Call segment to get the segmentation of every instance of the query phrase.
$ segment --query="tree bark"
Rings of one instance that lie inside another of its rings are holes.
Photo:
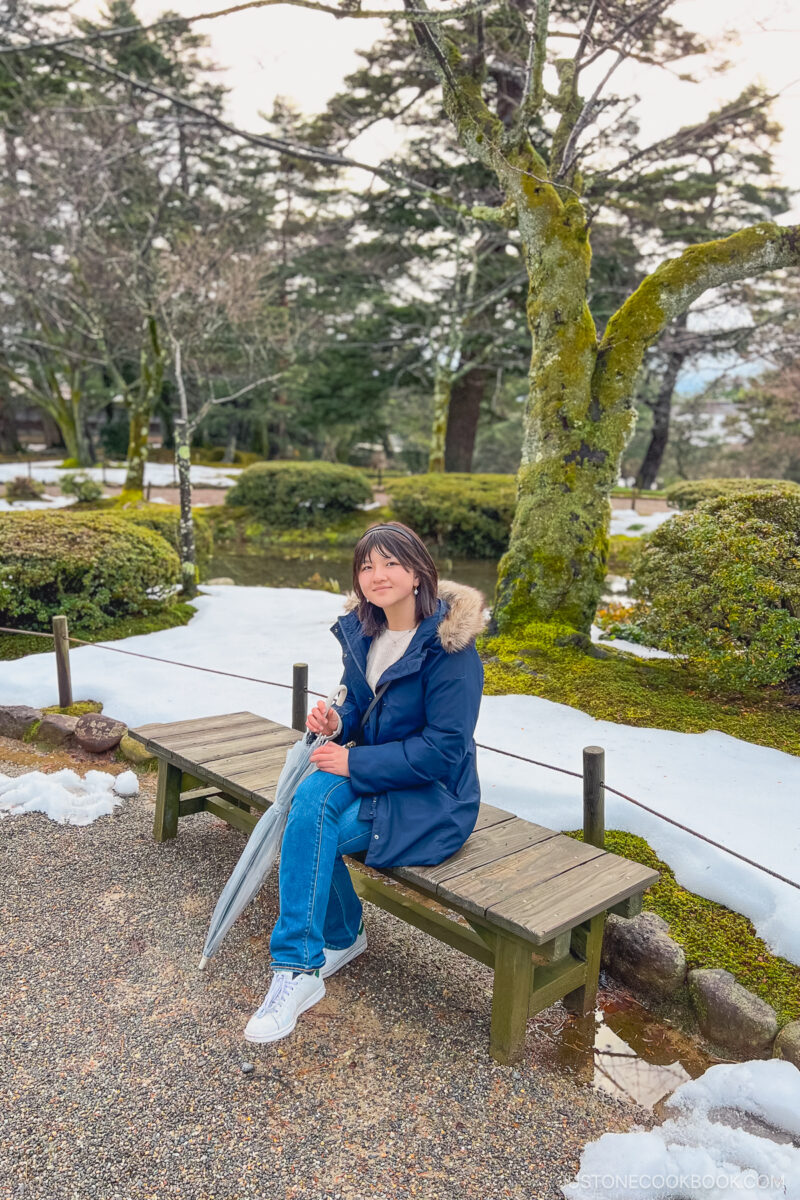
[[[124,491],[142,492],[144,484],[144,473],[148,452],[148,442],[151,407],[149,402],[144,398],[136,397],[129,401],[129,439],[127,455],[127,464]]]
[[[485,368],[476,367],[464,374],[453,385],[450,403],[445,450],[445,471],[450,472],[471,473],[474,450],[481,405],[487,387],[488,373]]]
[[[190,472],[190,441],[188,423],[185,419],[177,419],[174,424],[175,442],[175,457],[179,482],[180,502],[180,548],[182,591],[184,598],[190,599],[197,594],[197,577],[196,554],[193,521]]]
[[[437,360],[434,384],[434,410],[428,468],[428,473],[443,473],[445,469],[445,447],[452,387],[452,375],[448,367]]]
[[[647,491],[655,484],[668,442],[671,412],[671,403],[674,393],[677,379],[686,357],[686,352],[680,349],[679,339],[674,348],[668,352],[665,369],[661,379],[655,399],[650,405],[653,415],[653,424],[649,443],[635,481],[636,488]],[[689,312],[684,312],[675,322],[676,331],[683,332],[686,328]]]

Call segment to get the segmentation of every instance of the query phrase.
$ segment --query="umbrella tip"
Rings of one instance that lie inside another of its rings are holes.
[[[203,955],[200,960],[198,967],[199,970],[204,970],[209,960],[207,956]]]

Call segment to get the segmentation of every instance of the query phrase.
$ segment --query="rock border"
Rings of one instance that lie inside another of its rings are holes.
[[[0,736],[48,748],[80,748],[91,754],[105,754],[114,749],[122,759],[141,769],[156,764],[155,758],[144,751],[139,743],[129,737],[127,724],[92,711],[77,716],[40,709],[25,705],[0,705]]]
[[[603,943],[602,966],[608,973],[645,997],[659,1001],[683,999],[694,1016],[700,1031],[711,1044],[740,1059],[777,1057],[786,1059],[800,1069],[800,1020],[790,1021],[779,1028],[775,1009],[737,982],[730,972],[721,968],[687,970],[684,950],[668,934],[669,924],[656,913],[646,910],[631,918],[608,914]]]

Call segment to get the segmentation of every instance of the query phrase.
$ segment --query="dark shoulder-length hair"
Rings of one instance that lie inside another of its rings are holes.
[[[383,609],[366,599],[360,586],[358,576],[362,565],[375,549],[385,556],[395,558],[401,565],[415,573],[419,578],[418,592],[415,598],[415,624],[435,613],[438,594],[438,574],[436,566],[424,543],[412,529],[398,521],[373,525],[362,536],[354,548],[353,567],[353,588],[358,599],[357,614],[366,636],[374,636],[386,626],[386,617]]]

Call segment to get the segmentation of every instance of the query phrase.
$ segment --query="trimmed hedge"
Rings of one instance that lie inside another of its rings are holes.
[[[763,491],[769,491],[800,496],[800,485],[790,480],[734,478],[712,478],[684,481],[673,484],[665,490],[664,495],[668,505],[684,511],[693,509],[700,503],[713,499]]]
[[[63,495],[74,495],[79,502],[92,503],[101,498],[103,494],[102,486],[88,475],[73,473],[69,473],[62,476],[60,486]]]
[[[114,514],[135,525],[150,529],[161,535],[179,556],[180,552],[180,506],[153,504],[143,504],[138,506],[114,509]],[[213,547],[213,539],[212,530],[207,520],[195,511],[193,515],[196,554],[200,562],[211,555]]]
[[[0,516],[0,623],[12,627],[50,630],[52,616],[64,612],[74,625],[88,631],[99,631],[117,619],[162,609],[171,603],[180,576],[179,557],[159,534],[112,514],[98,513],[70,514],[54,512],[24,512]]]
[[[360,471],[347,465],[322,462],[275,461],[258,463],[245,469],[236,483],[226,494],[226,504],[248,507],[262,522],[282,528],[303,528],[326,525],[353,512],[357,507],[372,501],[373,491],[369,478]]]
[[[712,683],[733,687],[781,683],[800,667],[800,495],[765,490],[707,501],[659,526],[646,540],[634,569],[631,591],[638,602],[637,625],[649,644],[686,657],[704,669]]]
[[[435,542],[442,549],[451,554],[477,558],[499,558],[507,549],[516,502],[516,479],[513,475],[446,473],[404,477],[388,481],[385,486],[390,496],[393,515],[412,528],[424,539]]]

